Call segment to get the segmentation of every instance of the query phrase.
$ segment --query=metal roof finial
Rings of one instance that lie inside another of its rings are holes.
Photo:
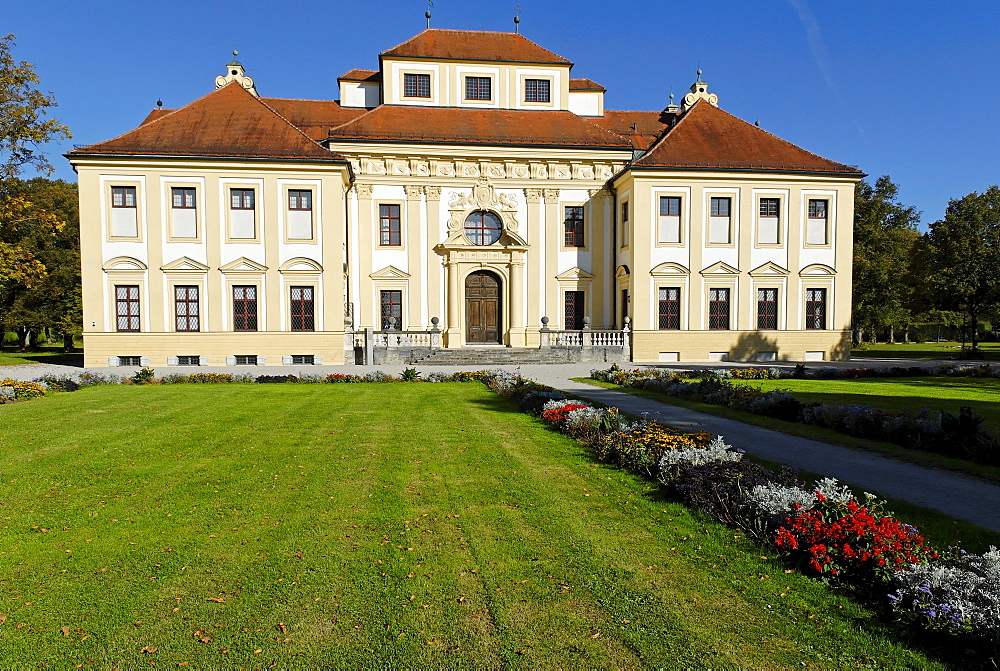
[[[433,0],[427,0],[427,9],[425,12],[426,24],[426,28],[430,30],[431,24],[431,15],[432,17],[431,9],[433,6]]]
[[[519,3],[515,2],[515,15],[513,20],[515,27],[515,34],[519,34],[519,30],[521,7],[520,9]]]
[[[161,99],[159,99],[156,101],[157,109],[162,109],[163,103]]]

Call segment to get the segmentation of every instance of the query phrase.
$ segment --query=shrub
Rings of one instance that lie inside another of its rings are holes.
[[[44,376],[35,380],[37,382],[44,383],[50,389],[61,391],[70,392],[78,390],[81,386],[77,381],[69,377]]]
[[[563,392],[557,391],[531,391],[524,395],[519,404],[521,411],[534,416],[539,416],[542,412],[544,407],[548,402],[553,400],[560,401],[567,398]]]
[[[9,379],[0,380],[0,388],[12,389],[12,392],[4,392],[13,400],[24,400],[36,398],[44,396],[46,391],[46,387],[37,382],[20,381]]]
[[[289,382],[293,383],[298,382],[298,378],[294,375],[259,375],[253,381],[258,384],[285,383]]]
[[[205,383],[212,384],[229,383],[234,382],[234,378],[232,374],[224,373],[194,373],[187,376],[186,382],[191,383]]]
[[[323,380],[324,383],[353,383],[362,381],[362,379],[358,376],[346,374],[328,374]]]
[[[153,381],[155,374],[154,369],[147,367],[143,367],[134,374],[129,380],[134,384],[147,384]]]
[[[758,486],[773,484],[789,485],[795,483],[796,471],[785,466],[777,473],[746,459],[724,461],[712,461],[683,469],[670,481],[671,491],[686,505],[704,511],[720,522],[731,526],[754,527],[746,518],[745,496],[748,490]]]
[[[402,371],[400,376],[403,381],[415,381],[419,379],[420,373],[414,368],[407,368]]]

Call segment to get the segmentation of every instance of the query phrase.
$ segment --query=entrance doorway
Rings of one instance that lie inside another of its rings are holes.
[[[499,344],[501,335],[501,312],[500,295],[501,281],[494,273],[487,271],[476,271],[467,276],[465,283],[466,311],[466,343],[471,344]]]

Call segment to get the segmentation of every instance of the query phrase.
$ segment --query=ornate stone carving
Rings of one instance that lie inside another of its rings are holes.
[[[424,189],[428,200],[439,200],[441,195],[442,187],[438,186],[425,186]]]
[[[464,221],[470,212],[478,210],[489,210],[500,216],[505,231],[514,244],[525,244],[517,235],[518,222],[515,218],[518,204],[512,195],[498,193],[487,177],[481,177],[472,188],[469,194],[457,193],[449,203],[450,217],[447,225],[450,232],[448,243],[452,243],[457,241],[464,227]]]
[[[515,177],[522,178],[527,178],[529,175],[529,167],[522,165],[517,165],[512,167],[512,172]]]
[[[553,171],[557,179],[571,179],[571,172],[569,167],[564,165],[556,165]]]
[[[454,176],[455,172],[455,168],[453,164],[449,163],[441,163],[437,165],[437,175],[442,176]]]
[[[558,189],[543,189],[543,195],[546,203],[554,203],[558,202],[560,190]]]
[[[524,191],[527,204],[528,203],[539,203],[541,199],[542,190],[537,188],[525,188]]]
[[[544,164],[531,164],[531,177],[534,179],[548,179],[548,167]]]
[[[367,172],[373,174],[385,174],[386,168],[384,161],[376,160],[369,160],[368,165]]]
[[[587,192],[592,200],[601,200],[606,199],[611,197],[610,191],[605,188],[598,189],[591,189]]]
[[[354,188],[357,193],[359,198],[364,199],[369,199],[372,197],[373,189],[373,184],[357,183],[354,186]]]
[[[502,165],[492,164],[488,166],[488,176],[492,178],[506,178],[505,167]]]
[[[419,186],[414,186],[406,185],[404,187],[405,195],[407,200],[419,200],[423,192],[423,187]]]

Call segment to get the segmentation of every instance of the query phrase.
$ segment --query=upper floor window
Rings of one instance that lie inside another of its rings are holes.
[[[584,224],[584,208],[581,206],[565,206],[564,233],[564,246],[569,247],[585,247]]]
[[[681,198],[677,196],[660,196],[660,206],[657,243],[681,243],[681,224],[680,220]]]
[[[779,220],[780,200],[777,198],[761,198],[759,202],[758,235],[758,244],[779,244]]]
[[[235,188],[230,190],[230,237],[234,239],[252,239],[256,237],[255,216],[255,191],[251,189]]]
[[[629,202],[627,201],[622,203],[621,208],[621,246],[624,247],[628,246],[629,242]]]
[[[465,98],[468,100],[491,100],[492,96],[491,87],[492,81],[490,77],[485,77],[467,76],[465,79]]]
[[[243,285],[241,286],[233,286],[233,330],[238,331],[258,331],[258,316],[257,287],[253,285]]]
[[[498,241],[502,230],[502,223],[499,217],[491,211],[478,211],[470,214],[465,221],[465,233],[472,244],[481,246],[490,245]]]
[[[550,102],[550,88],[551,84],[549,80],[545,79],[525,79],[525,102]]]
[[[824,245],[828,243],[828,201],[824,199],[809,199],[808,204],[808,216],[806,238],[806,244]]]
[[[312,214],[313,207],[312,190],[303,190],[289,189],[288,194],[288,238],[294,240],[309,240],[313,238]]]
[[[117,186],[112,188],[112,237],[138,237],[138,227],[136,187],[132,186]]]
[[[136,208],[136,187],[126,186],[124,187],[112,187],[112,206],[116,208]]]
[[[430,87],[430,74],[422,74],[406,73],[404,76],[404,97],[427,98],[431,98]]]
[[[171,191],[172,210],[171,215],[171,236],[177,238],[197,238],[196,195],[196,189],[186,187],[173,187]]]
[[[731,199],[728,197],[712,197],[710,205],[710,220],[708,241],[712,244],[731,244],[731,220],[730,215]]]
[[[378,243],[382,246],[401,246],[400,205],[396,204],[379,204],[379,232],[380,238]]]

